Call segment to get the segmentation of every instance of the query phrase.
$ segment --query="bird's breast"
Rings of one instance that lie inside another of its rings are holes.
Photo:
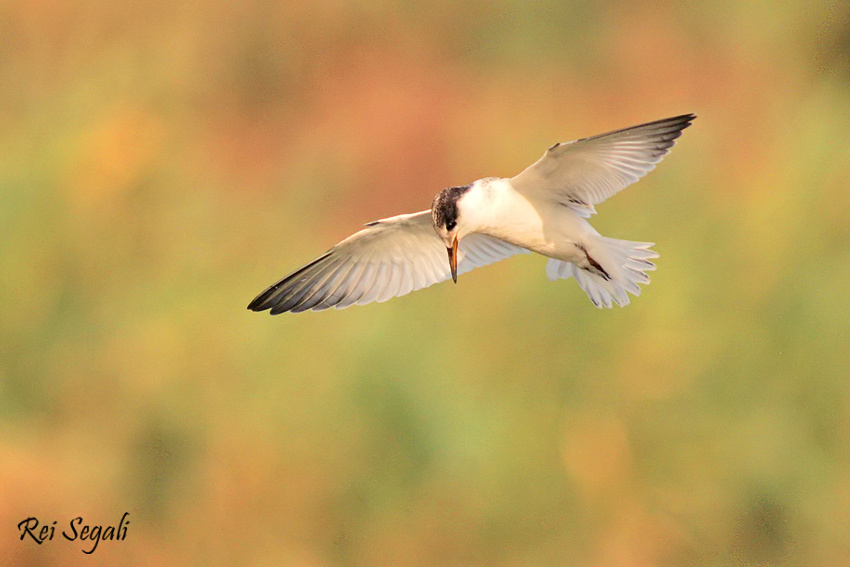
[[[507,179],[502,186],[491,198],[486,219],[482,219],[481,227],[478,231],[547,256],[569,261],[577,254],[577,244],[581,242],[587,234],[596,232],[587,221],[567,207],[530,198],[514,190],[510,185]]]

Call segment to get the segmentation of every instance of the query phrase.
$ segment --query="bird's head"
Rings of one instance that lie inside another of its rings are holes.
[[[462,207],[459,202],[472,186],[462,186],[460,187],[451,187],[443,190],[436,196],[432,204],[432,217],[434,229],[446,245],[453,282],[457,283],[457,247],[463,225]]]

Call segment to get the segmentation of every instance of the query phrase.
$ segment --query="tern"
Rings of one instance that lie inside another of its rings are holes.
[[[597,308],[629,305],[628,293],[640,295],[640,285],[649,283],[647,272],[656,268],[650,259],[659,257],[651,248],[655,243],[620,240],[601,236],[586,219],[595,213],[595,206],[646,175],[661,161],[696,116],[687,114],[551,146],[539,160],[513,178],[482,178],[468,185],[444,189],[435,197],[429,210],[395,216],[367,223],[364,228],[260,293],[247,308],[254,311],[270,310],[271,314],[345,307],[389,300],[452,278],[456,284],[458,275],[520,253],[536,252],[549,258],[545,272],[551,281],[573,277]]]

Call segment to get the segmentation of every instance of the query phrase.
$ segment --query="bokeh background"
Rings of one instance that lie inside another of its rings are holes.
[[[728,2],[473,1],[469,2],[207,0],[203,1],[9,0],[0,3],[0,551],[3,565],[594,566],[850,565],[850,4],[844,1]],[[644,180],[600,206],[594,225],[610,237],[655,241],[661,256],[652,283],[627,309],[596,310],[573,281],[548,282],[541,257],[517,257],[391,302],[337,311],[271,317],[244,309],[256,293],[373,219],[425,209],[438,190],[486,176],[511,176],[538,158],[550,144],[686,112],[700,115],[665,162]],[[17,523],[30,515],[62,527],[78,515],[90,524],[115,524],[125,511],[131,520],[126,541],[102,542],[91,556],[59,536],[41,546],[19,539]]]

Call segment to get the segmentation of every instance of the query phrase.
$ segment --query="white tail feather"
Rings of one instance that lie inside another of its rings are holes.
[[[630,303],[627,292],[636,296],[640,295],[641,290],[638,284],[648,284],[650,280],[646,272],[656,269],[650,259],[659,257],[657,253],[649,248],[655,244],[620,240],[598,236],[592,241],[584,244],[587,253],[610,277],[609,279],[569,262],[553,259],[549,260],[546,270],[547,276],[552,280],[574,277],[597,308],[610,308],[615,303],[623,308]]]

